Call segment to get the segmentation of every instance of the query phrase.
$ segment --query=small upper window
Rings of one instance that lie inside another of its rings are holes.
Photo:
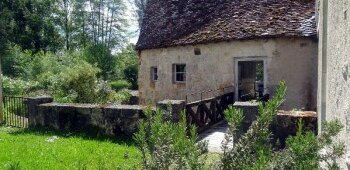
[[[153,81],[157,81],[158,79],[158,71],[157,67],[151,67],[151,80]]]
[[[201,55],[201,49],[199,48],[195,48],[194,50],[194,54],[197,55]]]
[[[173,74],[174,82],[183,83],[186,81],[186,65],[184,64],[174,64],[173,67]]]

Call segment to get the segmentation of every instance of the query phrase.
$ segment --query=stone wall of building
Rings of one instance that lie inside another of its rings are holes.
[[[336,119],[339,119],[345,127],[339,136],[339,139],[345,142],[347,146],[348,152],[342,161],[342,169],[350,168],[350,91],[350,1],[346,0],[340,0],[332,1],[324,0],[320,1],[319,20],[319,41],[320,39],[319,48],[319,84],[318,99],[319,125],[324,121],[328,121]],[[319,130],[321,131],[322,127],[320,126]],[[346,162],[349,166],[349,167],[346,166]]]
[[[154,104],[158,101],[167,99],[176,100],[185,100],[186,95],[203,91],[213,90],[235,85],[235,62],[239,59],[256,58],[266,60],[266,77],[267,93],[273,94],[275,88],[279,81],[284,80],[286,81],[288,88],[284,109],[301,109],[316,110],[317,80],[317,41],[309,39],[297,38],[277,38],[275,39],[269,39],[238,41],[222,42],[218,43],[204,44],[193,46],[184,46],[156,49],[144,50],[140,52],[139,86],[140,104]],[[175,64],[186,64],[186,83],[174,83],[172,65]],[[158,81],[151,81],[151,67],[158,67]],[[194,48],[200,49],[200,55],[195,55]],[[210,97],[211,93],[207,93],[203,97]],[[200,98],[198,95],[194,100]]]

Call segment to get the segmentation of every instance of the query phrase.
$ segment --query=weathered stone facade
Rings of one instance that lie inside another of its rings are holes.
[[[350,2],[347,0],[337,0],[335,1],[323,0],[320,1],[319,20],[319,33],[320,37],[319,50],[319,83],[318,100],[319,126],[324,121],[328,121],[338,119],[342,122],[345,127],[339,136],[339,138],[346,143],[348,151],[350,150],[350,41]],[[350,168],[345,165],[345,161],[350,166],[350,153],[349,151],[342,163],[342,169]],[[320,132],[323,127],[319,127]]]
[[[266,79],[267,93],[273,94],[275,88],[279,81],[284,80],[286,81],[288,88],[286,99],[283,109],[299,109],[316,110],[317,80],[317,52],[318,46],[317,42],[310,38],[273,38],[271,39],[263,39],[239,41],[235,41],[183,46],[155,49],[148,49],[140,51],[139,88],[140,104],[154,104],[159,101],[168,99],[175,100],[185,100],[187,94],[210,90],[220,89],[224,87],[236,85],[235,80],[235,59],[257,58],[266,60],[267,81]],[[172,79],[173,75],[172,64],[186,64],[186,83],[174,83]],[[158,81],[151,81],[151,67],[158,67]],[[194,49],[198,47],[201,51],[201,55],[194,55]],[[208,98],[212,94],[206,94]]]

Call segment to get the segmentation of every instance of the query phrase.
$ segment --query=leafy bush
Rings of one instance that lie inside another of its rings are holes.
[[[37,82],[28,82],[18,79],[13,79],[6,76],[2,76],[3,90],[3,94],[9,96],[20,96],[25,95],[29,92],[37,88],[38,84]]]
[[[68,68],[60,74],[61,80],[60,78],[60,83],[58,89],[58,97],[65,100],[73,102],[82,103],[95,103],[97,94],[96,90],[97,84],[97,79],[96,75],[99,71],[99,69],[85,62],[82,62],[70,68]]]
[[[207,148],[206,143],[197,143],[197,133],[196,129],[193,125],[188,129],[187,126],[185,114],[181,114],[181,119],[178,123],[174,123],[168,120],[164,119],[164,113],[158,110],[155,113],[149,110],[146,113],[146,120],[140,122],[139,131],[134,138],[138,144],[142,154],[142,162],[143,168],[152,170],[159,169],[189,169],[198,170],[203,169],[204,161],[200,156],[206,152]],[[188,130],[190,130],[189,137],[187,134]]]
[[[131,86],[131,85],[128,81],[124,80],[118,80],[116,81],[112,81],[110,84],[113,90],[118,91],[125,89],[129,89]]]
[[[126,95],[130,95],[129,93],[125,94],[125,96],[120,92],[121,93],[116,93],[111,87],[109,83],[106,81],[100,80],[98,82],[96,90],[97,90],[96,103],[120,103],[124,101],[124,100],[128,100],[128,96]],[[124,97],[126,98],[123,98]]]
[[[130,90],[123,89],[125,90],[122,90],[116,93],[115,101],[118,101],[118,103],[122,103],[127,102],[129,101],[132,95],[131,94]]]
[[[117,61],[115,71],[115,79],[124,79],[129,81],[132,85],[132,89],[137,89],[138,85],[138,57],[133,45],[129,45],[129,46],[122,51],[122,52],[117,55]]]
[[[339,167],[334,160],[341,157],[344,153],[344,149],[345,147],[343,143],[335,143],[333,139],[340,131],[342,127],[338,120],[324,124],[322,133],[317,137],[313,132],[304,132],[302,123],[299,123],[297,135],[287,139],[287,145],[285,149],[281,150],[274,150],[271,141],[271,133],[269,130],[269,126],[276,115],[278,107],[283,103],[286,90],[286,86],[284,82],[281,82],[277,90],[276,96],[264,105],[260,104],[259,107],[259,114],[257,119],[245,134],[239,136],[239,131],[244,117],[242,111],[231,107],[224,113],[229,125],[229,131],[225,138],[223,145],[224,154],[222,155],[221,162],[219,166],[223,169],[273,169],[277,170],[284,169],[293,169],[297,170],[302,169],[322,169],[319,163],[322,162],[326,163],[328,169],[339,169]],[[232,143],[233,147],[229,147],[229,143]]]
[[[138,90],[138,66],[136,65],[131,65],[127,67],[126,67],[124,71],[123,70],[125,78],[125,79],[129,81],[130,83],[131,81],[132,89],[136,90],[137,88]]]
[[[119,56],[117,65],[117,57],[112,55],[110,50],[102,45],[92,46],[82,51],[67,52],[55,53],[39,51],[35,53],[22,50],[19,46],[11,45],[7,50],[2,59],[2,64],[5,77],[4,78],[4,95],[50,95],[54,97],[56,101],[63,102],[114,103],[119,103],[129,99],[130,94],[125,91],[116,93],[114,90],[118,91],[125,88],[129,89],[137,85],[137,74],[134,70],[137,65],[137,57],[133,48],[127,48],[133,51],[131,51]],[[110,80],[125,79],[110,84],[105,82]],[[106,81],[100,81],[98,77],[103,77]],[[91,67],[87,67],[88,62]],[[99,71],[95,70],[100,67]],[[114,86],[112,91],[111,85]]]

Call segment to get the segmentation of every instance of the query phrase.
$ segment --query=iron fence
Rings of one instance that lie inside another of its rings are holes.
[[[24,128],[28,127],[28,116],[29,116],[28,112],[28,108],[26,103],[27,101],[27,99],[23,97],[5,96],[3,97],[4,107],[4,116],[5,124],[9,126],[19,127],[20,128]]]

